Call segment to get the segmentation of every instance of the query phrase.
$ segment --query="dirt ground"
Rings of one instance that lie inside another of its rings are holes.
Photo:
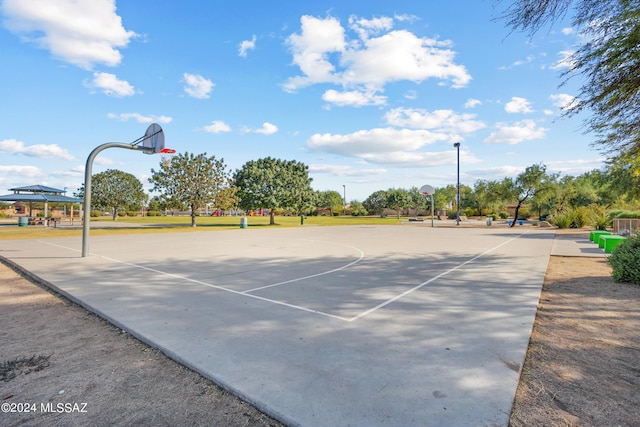
[[[275,426],[281,425],[194,372],[187,369],[80,307],[42,289],[0,263],[0,426],[144,425]],[[511,416],[511,426],[639,426],[640,421],[640,286],[613,283],[609,277],[610,269],[604,259],[551,257],[535,325]]]

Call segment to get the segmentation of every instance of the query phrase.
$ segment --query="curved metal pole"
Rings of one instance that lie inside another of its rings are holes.
[[[87,159],[85,170],[84,195],[83,210],[83,222],[82,245],[82,257],[87,257],[89,249],[90,212],[91,206],[91,191],[92,165],[95,158],[102,150],[109,148],[122,148],[140,151],[150,154],[154,153],[154,148],[120,143],[112,142],[100,145],[92,151]]]

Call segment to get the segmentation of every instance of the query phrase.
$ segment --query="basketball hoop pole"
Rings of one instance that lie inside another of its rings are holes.
[[[83,222],[82,245],[82,257],[87,257],[89,249],[90,210],[91,208],[91,191],[92,169],[92,165],[95,158],[100,152],[108,148],[121,148],[141,151],[148,154],[153,154],[155,150],[153,147],[148,147],[122,143],[110,142],[101,145],[95,148],[90,154],[87,160],[85,168],[84,195],[83,210]]]

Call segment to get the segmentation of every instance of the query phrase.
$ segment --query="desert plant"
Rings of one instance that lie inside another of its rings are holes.
[[[524,219],[526,220],[530,216],[528,207],[524,206],[522,206],[519,210],[518,215],[518,219]]]
[[[509,213],[504,211],[499,213],[499,217],[502,219],[507,219],[509,217]]]
[[[590,206],[589,224],[597,230],[605,230],[611,224],[611,220],[608,214],[607,210],[604,206],[596,205],[595,204]]]
[[[572,223],[572,219],[571,215],[567,212],[558,212],[550,216],[546,219],[552,224],[562,229],[570,228]]]
[[[588,208],[584,206],[582,206],[568,211],[571,218],[571,223],[570,228],[581,228],[585,226],[588,222],[589,216],[590,216],[590,212]]]
[[[609,264],[612,266],[612,279],[617,282],[628,282],[640,285],[640,234],[637,234],[627,239],[616,247],[608,259]]]

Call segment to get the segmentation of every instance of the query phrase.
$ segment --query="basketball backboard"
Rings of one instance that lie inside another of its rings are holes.
[[[143,147],[150,148],[154,151],[145,151],[146,154],[150,154],[163,153],[170,154],[175,153],[175,150],[169,148],[165,148],[165,142],[164,133],[161,127],[156,123],[152,123],[147,129],[144,136],[143,143]]]

